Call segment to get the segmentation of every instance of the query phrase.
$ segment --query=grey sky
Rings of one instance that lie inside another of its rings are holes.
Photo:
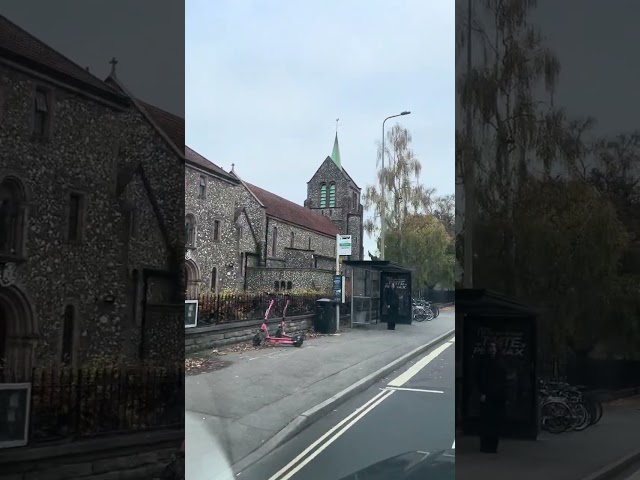
[[[375,181],[377,143],[381,140],[382,119],[406,109],[413,112],[401,121],[412,133],[414,151],[424,167],[421,182],[445,194],[454,193],[454,3],[417,0],[370,0],[307,2],[295,0],[191,0],[187,2],[186,25],[186,83],[187,143],[227,171],[235,163],[237,173],[246,180],[300,204],[306,199],[307,182],[332,149],[335,133],[335,119],[340,118],[339,136],[342,164],[362,189]],[[365,250],[376,251],[371,240],[365,239]]]
[[[111,1],[59,0],[53,1],[31,0],[4,0],[0,5],[0,12],[16,24],[83,67],[89,67],[92,73],[103,80],[109,74],[111,57],[116,57],[118,61],[117,70],[119,77],[136,96],[180,116],[184,116],[184,2],[173,0],[121,0]]]
[[[628,1],[604,2],[597,0],[540,0],[530,18],[540,29],[546,40],[545,44],[555,52],[561,62],[561,73],[554,100],[557,106],[565,106],[568,116],[575,118],[591,116],[598,120],[593,132],[598,135],[611,135],[640,128],[640,64],[637,60],[637,47],[640,43],[640,30],[637,25],[640,14],[640,3]],[[466,59],[464,52],[457,61],[457,68],[464,72]],[[460,127],[462,118],[458,114],[456,122]],[[466,6],[466,0],[457,4]]]

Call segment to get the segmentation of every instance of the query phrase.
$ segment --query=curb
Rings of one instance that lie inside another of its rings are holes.
[[[626,456],[616,461],[611,463],[606,466],[582,479],[583,480],[609,480],[615,478],[615,476],[623,472],[633,464],[640,461],[640,450],[639,450]]]
[[[411,351],[382,368],[376,371],[314,407],[302,413],[261,446],[245,457],[234,464],[231,468],[235,476],[243,471],[289,440],[341,404],[369,388],[383,378],[404,365],[409,361],[435,346],[441,343],[455,333],[455,329],[452,329],[431,340],[427,343]]]

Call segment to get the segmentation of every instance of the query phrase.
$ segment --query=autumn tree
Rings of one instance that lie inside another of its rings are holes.
[[[540,31],[529,22],[529,16],[537,2],[530,0],[483,0],[472,3],[476,10],[471,22],[472,39],[464,37],[466,16],[459,16],[457,47],[461,50],[471,41],[483,60],[458,79],[459,103],[462,109],[471,113],[474,138],[471,144],[462,132],[456,136],[458,144],[464,146],[466,153],[482,152],[475,156],[476,185],[474,202],[485,215],[502,218],[504,227],[500,240],[505,253],[505,275],[509,276],[507,293],[517,294],[515,258],[517,254],[512,230],[514,203],[517,190],[532,169],[539,168],[543,175],[550,175],[552,164],[559,154],[559,146],[564,118],[562,112],[553,108],[551,100],[560,70],[559,61],[550,49],[545,46]],[[545,102],[534,93],[540,85],[548,94]]]
[[[435,190],[427,188],[419,182],[422,166],[410,146],[412,140],[410,132],[399,124],[395,124],[387,133],[385,145],[385,169],[379,168],[377,176],[377,184],[366,186],[363,198],[365,208],[373,213],[373,217],[366,220],[364,224],[365,231],[371,236],[378,237],[380,233],[380,225],[379,220],[384,208],[385,218],[387,231],[393,231],[400,228],[404,219],[407,215],[423,212],[432,205]],[[378,150],[378,168],[382,163],[382,153],[381,146]],[[385,198],[381,197],[384,184]]]

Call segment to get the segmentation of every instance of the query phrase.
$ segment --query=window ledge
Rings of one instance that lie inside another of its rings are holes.
[[[21,264],[26,262],[27,261],[27,257],[20,255],[8,254],[0,252],[0,264],[12,263]]]

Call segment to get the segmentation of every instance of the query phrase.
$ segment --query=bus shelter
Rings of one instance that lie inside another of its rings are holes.
[[[343,264],[351,268],[351,325],[375,324],[387,321],[387,306],[385,292],[393,282],[397,290],[400,300],[397,323],[402,324],[412,324],[411,269],[389,261],[374,260],[361,261],[344,261]]]
[[[462,426],[463,434],[474,435],[478,433],[480,404],[477,389],[477,377],[479,361],[490,342],[495,342],[507,372],[507,408],[503,434],[506,437],[536,440],[539,430],[538,400],[537,389],[537,328],[536,324],[537,312],[498,293],[482,289],[456,289],[456,377],[457,423]]]

